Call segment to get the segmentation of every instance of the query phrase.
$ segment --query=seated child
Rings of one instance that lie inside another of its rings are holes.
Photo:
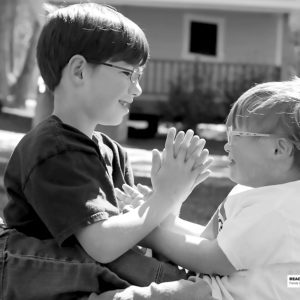
[[[296,78],[289,81],[261,83],[242,94],[232,107],[226,121],[228,141],[224,148],[228,153],[230,178],[237,183],[226,199],[220,206],[200,236],[194,224],[179,219],[165,221],[161,226],[157,228],[144,240],[144,244],[150,246],[178,264],[200,274],[191,281],[184,280],[173,283],[154,284],[143,288],[132,287],[122,290],[108,293],[92,299],[112,299],[116,300],[143,299],[209,299],[236,300],[265,300],[283,299],[295,300],[300,298],[299,283],[290,278],[300,278],[300,220],[299,216],[300,204],[300,79]],[[204,283],[209,285],[212,293],[207,293],[207,287]],[[185,230],[178,225],[185,222]]]
[[[197,143],[200,138],[193,138],[193,132],[187,133],[186,138],[180,141],[176,138],[174,130],[169,133],[166,148],[170,143],[182,148],[182,155],[187,156],[187,161],[170,156],[159,170],[151,169],[155,175],[154,192],[148,202],[127,213],[122,214],[117,204],[114,188],[124,184],[133,185],[133,176],[126,152],[120,145],[104,134],[94,132],[96,125],[118,125],[129,111],[129,106],[142,92],[139,81],[149,57],[148,42],[142,30],[134,23],[112,8],[91,3],[73,5],[59,9],[50,15],[40,35],[37,48],[37,59],[42,77],[54,96],[54,112],[50,117],[28,132],[16,147],[7,166],[4,181],[9,201],[4,210],[5,221],[9,229],[0,232],[0,298],[30,300],[76,299],[112,289],[125,288],[131,284],[142,285],[188,277],[186,273],[175,265],[159,261],[141,254],[135,246],[166,217],[169,209],[186,197],[191,191],[193,185],[202,180],[209,174],[198,165],[202,164],[205,153]],[[154,150],[154,163],[158,154]]]

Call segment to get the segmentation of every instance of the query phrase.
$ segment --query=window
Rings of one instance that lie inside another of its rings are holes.
[[[223,19],[204,16],[194,15],[186,15],[184,19],[184,28],[183,51],[183,57],[186,59],[196,59],[198,58],[205,61],[221,61],[223,58],[223,33],[224,23]]]

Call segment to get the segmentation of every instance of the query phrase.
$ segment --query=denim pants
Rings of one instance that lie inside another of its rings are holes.
[[[41,240],[27,236],[13,229],[0,229],[0,300],[58,300],[80,299],[81,297],[88,296],[93,292],[100,294],[105,291],[117,289],[123,289],[127,287],[131,284],[143,286],[148,285],[152,282],[158,282],[176,280],[182,278],[186,278],[187,275],[176,267],[136,253],[132,250],[125,254],[115,261],[107,265],[103,265],[97,262],[87,255],[85,251],[78,245],[73,247],[59,247],[53,239]]]

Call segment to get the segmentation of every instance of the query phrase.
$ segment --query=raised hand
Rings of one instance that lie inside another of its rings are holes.
[[[193,130],[188,130],[185,135],[182,131],[176,135],[176,130],[172,127],[168,133],[165,145],[165,148],[162,155],[156,150],[153,151],[153,159],[151,175],[153,190],[162,194],[167,197],[172,198],[177,201],[184,201],[193,189],[195,185],[207,178],[210,173],[206,168],[210,164],[207,160],[208,154],[207,150],[203,150],[205,141],[194,135]]]
[[[186,156],[188,160],[193,153],[198,157],[195,163],[194,168],[199,168],[199,173],[195,183],[194,187],[206,179],[210,174],[210,170],[207,169],[211,164],[213,162],[213,158],[209,157],[209,151],[206,149],[204,149],[206,142],[205,140],[194,134],[193,130],[188,130],[185,135],[181,130],[177,135],[176,140],[174,144],[174,155],[177,156],[182,145],[188,145]]]

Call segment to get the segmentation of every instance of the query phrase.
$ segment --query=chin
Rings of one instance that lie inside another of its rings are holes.
[[[122,119],[114,120],[107,120],[107,122],[103,122],[102,120],[101,125],[106,126],[117,126],[121,124],[123,120],[123,117]]]
[[[247,184],[247,180],[244,180],[238,176],[237,176],[231,172],[229,174],[230,181],[231,180],[235,183],[237,184],[249,186],[249,184]]]

